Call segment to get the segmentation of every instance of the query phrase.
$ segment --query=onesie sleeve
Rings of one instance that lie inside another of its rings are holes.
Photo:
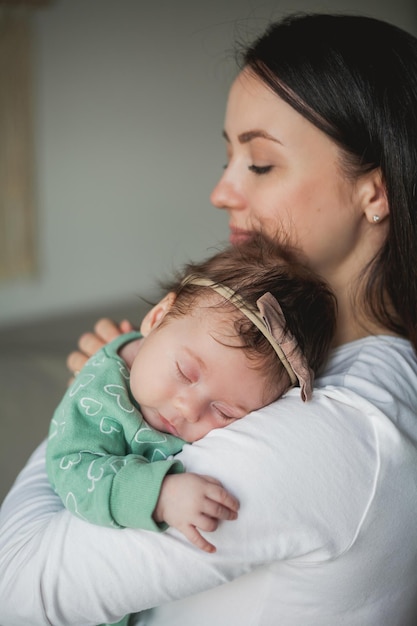
[[[130,398],[128,382],[129,373],[122,360],[113,355],[111,345],[90,359],[67,392],[55,413],[50,426],[47,450],[47,471],[51,482],[67,509],[82,519],[100,525],[119,528],[127,527],[158,531],[166,529],[166,524],[156,524],[152,517],[159,495],[162,482],[166,474],[184,471],[181,462],[169,457],[181,450],[183,441],[150,428]],[[140,433],[146,433],[146,437],[139,437]]]

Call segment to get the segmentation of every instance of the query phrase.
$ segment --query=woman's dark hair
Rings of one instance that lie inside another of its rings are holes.
[[[295,337],[312,370],[316,375],[326,362],[336,327],[336,299],[327,284],[313,272],[300,263],[291,250],[268,239],[258,233],[249,241],[236,246],[229,246],[200,263],[190,263],[170,282],[163,283],[163,289],[176,293],[176,300],[164,319],[168,324],[170,318],[188,314],[204,302],[204,306],[213,306],[224,315],[225,307],[233,312],[234,329],[248,357],[253,359],[255,368],[265,368],[267,381],[273,389],[286,373],[270,343],[252,322],[228,301],[218,302],[218,297],[210,287],[183,283],[184,277],[191,274],[229,287],[247,303],[257,310],[257,300],[267,292],[271,293],[279,303],[286,319],[287,328]]]
[[[291,106],[338,144],[341,149],[344,169],[353,178],[380,167],[390,209],[390,227],[386,242],[363,275],[365,282],[365,307],[389,329],[409,338],[417,350],[417,39],[403,30],[380,20],[360,16],[317,14],[296,14],[275,23],[243,53],[243,64],[250,69]]]

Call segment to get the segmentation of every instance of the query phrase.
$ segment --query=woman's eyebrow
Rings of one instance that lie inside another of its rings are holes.
[[[253,140],[259,138],[265,139],[283,145],[281,141],[275,137],[263,130],[259,130],[255,129],[256,130],[247,131],[242,133],[238,135],[238,139],[239,143],[243,144],[248,143]],[[230,140],[226,131],[223,129],[223,136],[226,141],[230,143]]]

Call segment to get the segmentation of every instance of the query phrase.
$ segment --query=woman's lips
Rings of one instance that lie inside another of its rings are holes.
[[[253,235],[254,234],[250,231],[232,227],[230,227],[230,231],[229,240],[232,245],[234,245],[242,243],[250,239]]]

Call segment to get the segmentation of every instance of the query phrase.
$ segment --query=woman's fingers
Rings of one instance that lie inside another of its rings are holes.
[[[84,333],[79,339],[78,344],[78,350],[69,354],[66,361],[68,369],[76,376],[83,367],[89,358],[105,345],[117,337],[122,333],[130,332],[133,328],[131,323],[126,319],[121,322],[120,326],[110,319],[106,318],[102,318],[95,324],[93,332]],[[71,377],[70,383],[74,380]]]
[[[88,357],[92,356],[94,354],[105,345],[120,335],[121,331],[118,325],[108,318],[102,318],[95,324],[93,332],[84,333],[79,339],[78,344],[80,351]]]
[[[126,333],[130,332],[134,330],[134,328],[130,321],[126,320],[122,320],[120,323],[120,330],[122,333]]]
[[[76,375],[83,367],[87,360],[87,356],[81,352],[75,351],[68,355],[66,362],[67,367],[72,373]]]
[[[68,369],[75,375],[82,369],[89,357],[95,354],[98,350],[121,334],[121,330],[116,323],[111,320],[106,318],[101,318],[95,325],[94,332],[85,333],[79,338],[78,345],[79,350],[70,353],[66,362]],[[126,319],[122,324],[124,329],[123,332],[127,332],[131,325]]]
[[[103,347],[107,342],[102,339],[101,337],[94,333],[89,332],[82,335],[79,339],[78,343],[79,351],[85,355],[85,356],[90,357]]]
[[[101,346],[108,343],[120,335],[122,331],[118,324],[116,324],[113,320],[106,318],[102,318],[95,324],[94,329],[94,333],[97,339],[101,340]],[[126,325],[126,320],[124,320],[123,324]]]

